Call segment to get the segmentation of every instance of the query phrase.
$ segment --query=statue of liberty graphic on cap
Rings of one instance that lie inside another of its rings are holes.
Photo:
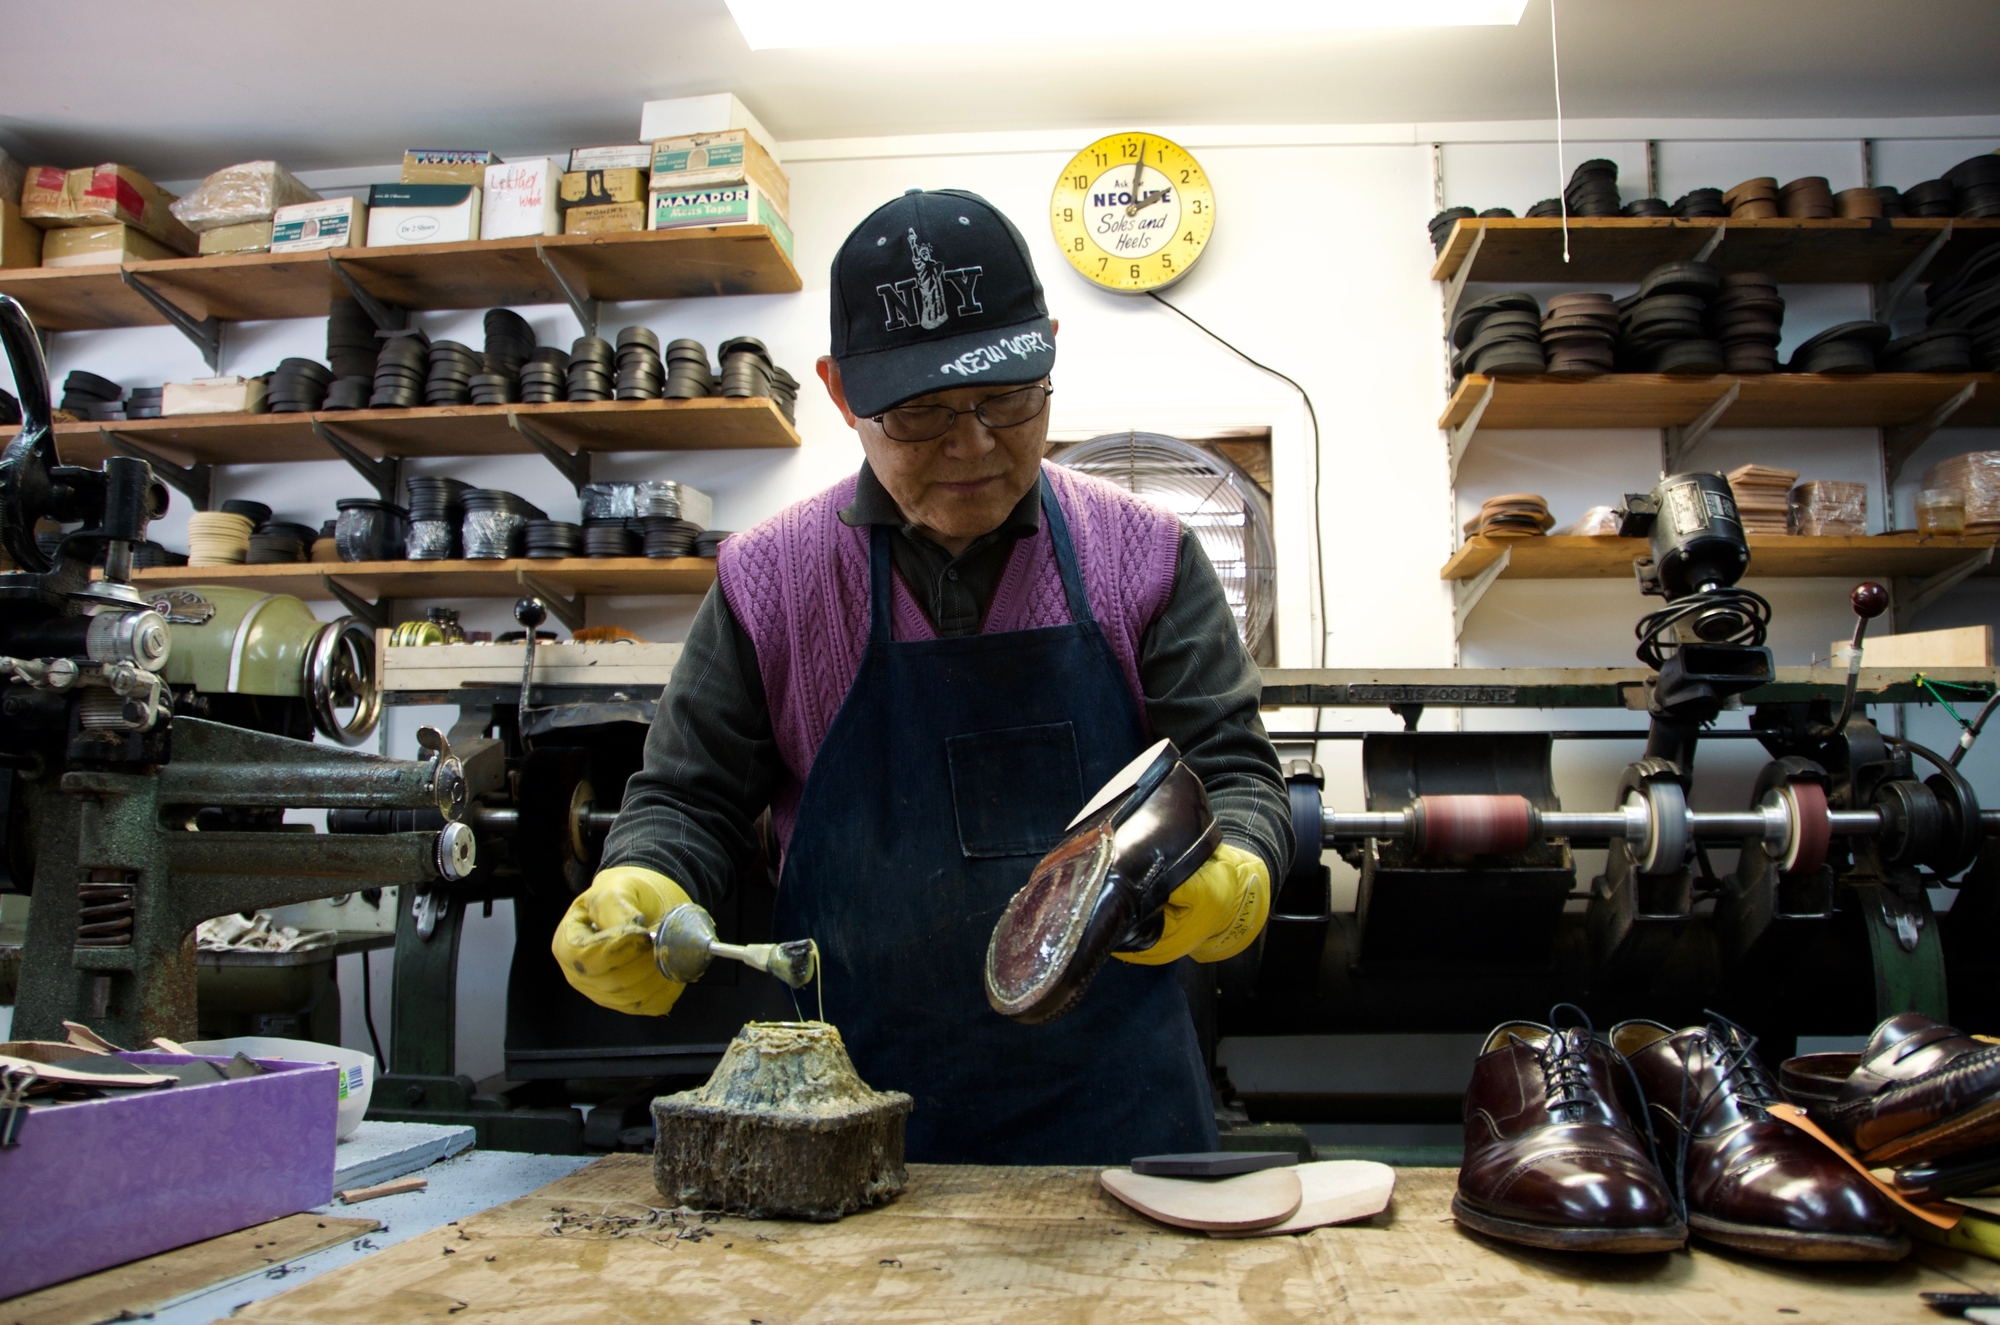
[[[948,321],[944,303],[944,289],[941,266],[933,259],[931,246],[921,241],[912,226],[908,231],[907,240],[911,250],[912,265],[916,273],[919,298],[919,324],[926,330],[934,330]]]

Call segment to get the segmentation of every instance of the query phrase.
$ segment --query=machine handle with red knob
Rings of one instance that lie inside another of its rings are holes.
[[[1835,732],[1843,731],[1851,716],[1858,687],[1858,675],[1861,665],[1863,641],[1869,621],[1883,614],[1890,605],[1890,594],[1880,583],[1864,582],[1850,592],[1850,605],[1857,617],[1848,657],[1848,671],[1842,710],[1834,727]]]

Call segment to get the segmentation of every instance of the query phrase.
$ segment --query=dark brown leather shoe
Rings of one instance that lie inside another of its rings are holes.
[[[1880,1024],[1861,1053],[1816,1054],[1789,1059],[1782,1065],[1780,1083],[1786,1094],[1835,1138],[1872,1166],[1904,1166],[2000,1141],[2000,1046],[1973,1039],[1920,1013],[1903,1013]]]
[[[1460,1224],[1488,1236],[1548,1249],[1636,1253],[1667,1251],[1680,1247],[1688,1235],[1658,1170],[1620,1103],[1613,1076],[1626,1071],[1588,1027],[1559,1029],[1519,1021],[1495,1028],[1483,1048],[1465,1098],[1465,1157],[1451,1210]]]
[[[1691,1233],[1740,1250],[1790,1260],[1833,1261],[1897,1260],[1908,1254],[1911,1244],[1898,1233],[1891,1203],[1834,1153],[1795,1127],[1771,1117],[1765,1106],[1781,1101],[1777,1089],[1753,1051],[1754,1041],[1726,1021],[1679,1031],[1648,1021],[1627,1021],[1610,1029],[1610,1044],[1630,1062],[1654,1126],[1662,1168],[1674,1183]]]

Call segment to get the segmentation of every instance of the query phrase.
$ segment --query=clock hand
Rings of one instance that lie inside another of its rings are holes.
[[[1130,191],[1131,199],[1127,207],[1128,217],[1136,214],[1145,204],[1141,202],[1140,182],[1142,178],[1144,166],[1143,161],[1146,140],[1142,139],[1139,146],[1138,160],[1135,165]]]

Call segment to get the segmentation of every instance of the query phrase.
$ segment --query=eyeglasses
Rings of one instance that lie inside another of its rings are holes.
[[[891,440],[909,443],[925,442],[942,437],[951,431],[961,414],[971,413],[989,429],[997,430],[1024,425],[1041,415],[1053,390],[1052,383],[1044,381],[1021,389],[989,397],[970,411],[961,411],[940,405],[908,406],[892,409],[872,418]]]

